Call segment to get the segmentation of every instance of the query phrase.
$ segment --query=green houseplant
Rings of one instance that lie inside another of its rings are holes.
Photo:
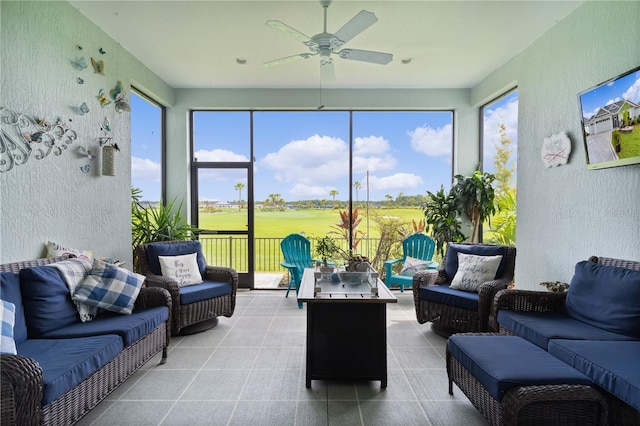
[[[442,186],[441,189],[435,193],[428,192],[429,198],[424,205],[425,222],[429,233],[436,243],[436,250],[442,258],[444,255],[444,250],[448,241],[456,242],[463,241],[465,237],[461,230],[462,225],[457,208],[457,201],[453,191],[446,193]]]
[[[183,205],[182,201],[177,205],[177,198],[166,204],[160,202],[157,206],[145,205],[140,201],[141,194],[141,190],[132,186],[132,245],[134,266],[134,270],[137,270],[137,260],[135,252],[137,246],[141,244],[160,241],[186,240],[193,239],[198,228],[191,226],[180,213]]]
[[[471,223],[473,228],[471,238],[471,242],[476,243],[480,242],[480,227],[483,222],[491,217],[496,212],[494,200],[495,195],[493,185],[495,178],[493,174],[481,171],[479,165],[478,168],[471,176],[455,175],[457,181],[452,190],[456,199],[458,211],[465,214]]]

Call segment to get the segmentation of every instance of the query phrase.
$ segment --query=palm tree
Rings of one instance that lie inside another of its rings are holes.
[[[278,206],[283,206],[285,202],[284,200],[279,193],[272,193],[274,194],[269,194],[269,202],[274,208],[278,208]]]
[[[386,198],[389,205],[391,205],[393,198],[393,196],[389,194],[386,194],[385,197]]]
[[[335,197],[340,193],[336,190],[334,189],[330,191],[330,195],[332,196],[334,208],[335,206]]]
[[[358,191],[361,187],[361,182],[359,181],[354,181],[353,185],[355,190],[356,190],[356,205],[358,202]]]
[[[239,210],[241,210],[242,206],[242,190],[245,186],[245,184],[241,182],[238,182],[234,187],[235,190],[238,190],[239,194]]]

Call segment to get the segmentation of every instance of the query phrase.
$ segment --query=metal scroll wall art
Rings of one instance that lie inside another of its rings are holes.
[[[45,159],[51,155],[60,156],[77,138],[77,134],[58,119],[54,125],[44,119],[38,120],[29,115],[17,112],[8,108],[0,107],[0,173],[9,172],[17,166],[25,165],[31,158],[38,160]]]

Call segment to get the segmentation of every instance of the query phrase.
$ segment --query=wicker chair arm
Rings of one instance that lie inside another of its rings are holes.
[[[566,293],[557,293],[545,291],[535,291],[510,289],[512,290],[501,290],[495,296],[491,308],[491,312],[490,316],[493,320],[492,328],[496,331],[498,331],[497,317],[498,311],[502,309],[507,310],[534,312],[540,312],[559,311],[564,304]]]
[[[206,279],[214,281],[227,282],[231,283],[233,288],[234,295],[238,286],[238,275],[236,270],[232,268],[228,267],[212,266],[207,265],[205,270],[204,277]]]
[[[19,355],[0,354],[1,390],[0,398],[2,402],[0,424],[13,425],[39,425],[41,421],[41,406],[43,395],[43,373],[39,365],[35,360]]]
[[[145,283],[147,287],[159,287],[168,290],[173,298],[175,293],[177,296],[179,293],[179,287],[177,282],[169,277],[165,277],[160,275],[156,275],[151,273],[147,273]]]
[[[507,288],[511,282],[511,278],[504,278],[500,279],[484,282],[478,289],[479,298],[478,303],[479,327],[479,332],[489,331],[491,319],[490,318],[492,304],[496,293]]]
[[[146,287],[141,289],[134,306],[134,311],[147,308],[165,306],[171,311],[172,301],[170,294],[166,289],[158,287]]]

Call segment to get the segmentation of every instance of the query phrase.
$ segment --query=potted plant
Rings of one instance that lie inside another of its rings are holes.
[[[457,181],[452,190],[456,199],[458,211],[465,214],[471,223],[473,228],[471,239],[472,244],[480,241],[480,227],[483,222],[488,219],[495,213],[494,190],[492,185],[495,179],[493,174],[481,171],[479,165],[478,168],[471,176],[455,175]]]
[[[183,203],[181,202],[176,206],[177,199],[174,198],[171,202],[165,204],[161,202],[157,206],[143,205],[140,199],[141,190],[132,186],[132,245],[134,266],[134,270],[137,270],[137,266],[136,249],[138,245],[152,242],[194,239],[198,228],[191,226],[180,213]]]
[[[316,254],[323,262],[323,266],[328,266],[329,262],[335,260],[336,256],[340,255],[341,250],[337,245],[332,237],[328,236],[325,236],[317,239],[315,249]]]
[[[436,243],[436,250],[442,258],[447,242],[456,242],[463,241],[465,237],[461,230],[461,222],[457,208],[457,202],[453,190],[446,194],[442,186],[439,191],[435,193],[427,192],[429,199],[424,205],[425,223],[430,234]]]

